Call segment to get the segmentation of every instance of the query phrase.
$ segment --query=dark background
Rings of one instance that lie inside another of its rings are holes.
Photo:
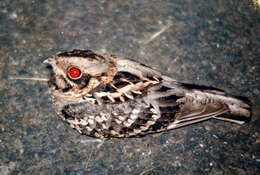
[[[255,0],[250,1],[242,0],[164,0],[136,0],[132,1],[120,0],[110,1],[62,0],[58,1],[48,0],[35,1],[23,0],[0,0],[0,7],[0,150],[0,175],[13,174],[73,174],[77,175],[90,174],[175,174],[179,175],[196,174],[219,175],[234,174],[245,175],[258,174],[260,170],[260,119],[260,3]],[[7,77],[48,77],[48,70],[42,62],[48,57],[60,51],[74,48],[91,49],[101,52],[106,52],[129,57],[146,64],[180,81],[218,87],[232,94],[247,96],[253,104],[253,114],[251,122],[241,126],[222,121],[212,120],[170,131],[135,139],[110,139],[100,146],[96,143],[89,143],[89,137],[80,135],[57,117],[53,109],[48,91],[48,87],[45,83],[26,81],[10,81]]]

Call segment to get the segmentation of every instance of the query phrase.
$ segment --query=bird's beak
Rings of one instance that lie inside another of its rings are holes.
[[[55,61],[53,58],[49,58],[45,60],[42,62],[46,64],[52,65],[56,62]]]

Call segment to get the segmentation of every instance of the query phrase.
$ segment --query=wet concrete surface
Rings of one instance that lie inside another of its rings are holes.
[[[260,58],[260,6],[259,1],[222,0],[210,1],[175,0],[171,1],[142,0],[126,1],[122,0],[110,1],[86,1],[82,0],[72,1],[55,1],[47,0],[35,1],[23,0],[19,1],[7,0],[1,0],[0,5],[0,116],[0,175],[15,174],[129,174],[201,174],[221,175],[232,174],[246,175],[256,174],[260,172]],[[107,52],[132,58],[148,65],[180,81],[206,85],[220,88],[230,93],[246,96],[251,100],[253,109],[252,121],[244,125],[237,125],[222,121],[212,120],[170,131],[134,139],[110,139],[102,144],[90,142],[89,137],[80,135],[57,117],[52,106],[46,83],[26,81],[11,81],[7,77],[48,77],[48,70],[42,62],[48,57],[60,51],[74,48],[90,49],[102,52]]]

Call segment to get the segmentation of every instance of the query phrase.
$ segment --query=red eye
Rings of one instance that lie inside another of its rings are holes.
[[[76,67],[71,67],[70,69],[69,67],[68,74],[71,79],[76,79],[80,77],[81,76],[81,72],[80,69],[79,69]]]

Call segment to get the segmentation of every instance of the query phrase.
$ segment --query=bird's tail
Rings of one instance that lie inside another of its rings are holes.
[[[228,112],[218,116],[213,117],[220,120],[222,120],[227,121],[239,124],[244,124],[245,122],[249,122],[251,119],[251,105],[248,99],[244,97],[232,96],[226,96],[223,101],[226,106],[227,106],[228,110]]]
[[[239,124],[242,124],[251,120],[251,104],[249,100],[245,97],[236,96],[230,95],[223,91],[219,89],[204,86],[192,85],[182,84],[186,90],[186,92],[184,89],[186,101],[189,97],[193,98],[193,103],[205,103],[205,110],[208,110],[208,114],[212,113],[211,118],[227,121]],[[215,115],[214,114],[215,111],[219,111],[219,113]]]
[[[250,121],[251,115],[251,107],[250,103],[246,98],[242,97],[238,97],[230,95],[221,90],[214,88],[203,86],[171,82],[170,84],[166,83],[155,91],[158,97],[158,105],[162,115],[170,113],[174,116],[174,120],[168,127],[168,129],[172,129],[207,120],[213,118],[240,124]]]

